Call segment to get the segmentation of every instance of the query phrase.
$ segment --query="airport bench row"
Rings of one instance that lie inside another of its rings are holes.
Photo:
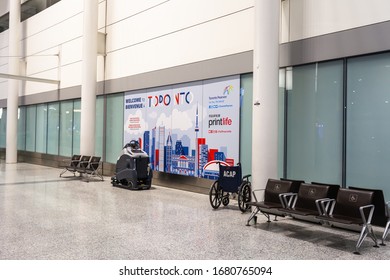
[[[247,221],[248,226],[252,220],[256,223],[257,219],[256,215],[260,212],[266,216],[270,222],[270,216],[274,215],[276,220],[278,216],[283,217],[289,216],[295,218],[318,223],[322,225],[329,225],[334,227],[350,229],[360,231],[360,234],[356,244],[354,253],[359,255],[359,249],[365,238],[369,236],[377,248],[377,239],[373,230],[372,225],[384,228],[381,245],[385,245],[385,239],[389,233],[390,217],[390,202],[385,202],[384,196],[382,190],[367,189],[354,187],[342,188],[337,185],[317,183],[316,182],[308,183],[301,181],[296,181],[269,179],[265,188],[263,201],[258,201],[256,197],[256,190],[252,192],[255,201],[247,203],[253,207],[253,211]]]
[[[102,176],[99,171],[101,167],[102,162],[101,161],[101,157],[96,156],[82,155],[73,155],[68,163],[62,166],[64,168],[60,174],[60,177],[67,172],[73,173],[74,178],[78,172],[80,178],[85,178],[88,182],[90,178],[96,177],[102,181],[105,179]]]

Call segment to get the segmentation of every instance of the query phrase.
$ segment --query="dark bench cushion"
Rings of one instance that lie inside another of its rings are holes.
[[[384,197],[383,191],[378,189],[374,189],[355,187],[349,186],[348,188],[353,190],[372,191],[374,192],[373,196],[373,203],[375,206],[374,212],[372,220],[372,224],[377,226],[384,227],[385,227],[388,219],[386,212],[386,203]]]
[[[271,207],[282,207],[279,197],[279,194],[284,193],[292,192],[291,188],[292,186],[292,182],[290,181],[271,179],[269,179],[267,183],[266,188],[264,194],[264,204],[269,206],[273,205],[275,205]]]
[[[348,189],[340,188],[336,199],[336,203],[334,208],[333,215],[328,217],[324,216],[317,217],[322,220],[335,222],[345,224],[351,224],[362,225],[363,223],[360,212],[359,208],[363,206],[369,205],[373,203],[373,199],[374,191],[364,191],[360,190]]]
[[[294,208],[288,209],[284,209],[282,210],[288,213],[306,216],[311,215],[319,215],[315,201],[318,199],[328,198],[331,187],[326,185],[319,185],[303,183],[300,187],[297,195],[297,199]]]

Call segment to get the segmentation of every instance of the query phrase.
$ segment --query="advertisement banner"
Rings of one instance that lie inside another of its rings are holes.
[[[226,165],[233,165],[238,162],[239,156],[239,76],[229,77],[157,88],[143,91],[129,92],[125,94],[125,124],[124,143],[134,140],[138,141],[141,147],[149,156],[153,170],[169,173],[213,179],[218,178],[218,161]]]

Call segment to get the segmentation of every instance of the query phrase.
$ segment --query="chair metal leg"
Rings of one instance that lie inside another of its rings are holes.
[[[390,227],[390,218],[389,218],[386,225],[384,232],[382,236],[382,241],[381,245],[384,246],[385,246],[385,243],[384,242],[387,237],[389,233]]]
[[[250,226],[250,222],[252,219],[256,222],[253,224],[256,224],[257,220],[257,216],[256,218],[257,213],[261,210],[260,209],[256,207],[252,212],[250,216],[247,221],[247,224],[245,225]]]

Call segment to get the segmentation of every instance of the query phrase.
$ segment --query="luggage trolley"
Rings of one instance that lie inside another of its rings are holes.
[[[242,212],[246,212],[251,207],[247,203],[251,201],[251,184],[249,180],[250,175],[242,176],[242,169],[240,163],[235,166],[228,166],[224,165],[220,162],[218,162],[219,166],[219,178],[212,185],[209,192],[209,198],[212,208],[217,209],[222,203],[225,207],[229,204],[230,200],[230,194],[238,194],[238,204],[239,208]]]

